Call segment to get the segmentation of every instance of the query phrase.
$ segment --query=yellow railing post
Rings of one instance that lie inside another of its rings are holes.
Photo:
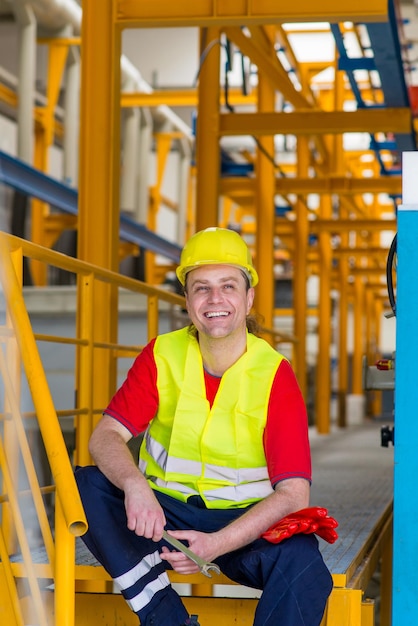
[[[61,497],[57,493],[55,507],[55,539],[56,543],[55,566],[55,594],[54,598],[55,614],[55,626],[74,626],[75,610],[75,539],[74,535],[70,533],[64,517],[61,502]]]
[[[13,383],[15,391],[15,397],[20,398],[21,380],[21,361],[15,336],[13,332],[12,323],[8,309],[6,311],[6,328],[10,330],[10,334],[7,338],[6,349],[6,356],[8,367],[8,371]],[[8,452],[8,458],[11,472],[14,476],[18,470],[18,444],[15,431],[6,418],[4,425],[4,439],[5,447]],[[14,525],[10,517],[10,512],[7,506],[2,506],[2,526],[5,540],[8,548],[11,553],[16,551],[16,533]],[[14,251],[11,259],[15,272],[16,278],[21,288],[23,280],[23,261],[22,248]],[[5,393],[4,402],[5,415],[10,412],[10,401],[9,396]]]
[[[330,350],[331,342],[331,273],[332,269],[331,236],[327,231],[321,231],[319,238],[319,252],[320,274],[319,297],[318,307],[319,343],[316,372],[316,424],[318,432],[326,435],[330,430],[331,372]],[[321,216],[328,219],[331,214],[331,196],[323,196],[321,200]]]
[[[13,389],[13,383],[7,370],[7,365],[2,352],[0,350],[0,371],[2,374],[5,385],[5,394],[9,403],[12,422],[10,425],[14,431],[14,438],[20,449],[23,464],[25,468],[28,482],[31,490],[31,495],[37,514],[42,535],[49,560],[52,561],[54,554],[54,548],[52,535],[42,498],[36,471],[19,408],[17,397]],[[19,475],[19,471],[12,473],[13,476]],[[15,461],[15,456],[13,453],[11,461]],[[8,449],[7,457],[10,454]]]
[[[147,315],[148,333],[148,340],[150,340],[158,335],[158,298],[154,296],[149,296],[148,299]]]
[[[9,307],[9,311],[30,389],[46,451],[53,476],[58,492],[66,493],[66,498],[63,506],[67,523],[74,534],[81,534],[85,531],[86,525],[85,517],[79,494],[74,479],[72,484],[68,482],[68,476],[72,474],[72,470],[64,441],[49,388],[43,370],[42,363],[33,333],[21,290],[10,258],[6,238],[0,234],[0,277],[7,302],[12,302],[13,306]]]
[[[79,338],[84,342],[78,348],[76,361],[77,367],[76,383],[77,387],[77,407],[87,411],[76,417],[76,442],[74,464],[79,465],[86,465],[92,462],[88,449],[88,441],[93,429],[93,387],[94,349],[93,345],[94,337],[94,278],[93,274],[79,276],[78,287],[79,293],[78,321],[77,326]]]
[[[2,603],[3,615],[7,614],[5,604],[5,594],[8,594],[8,598],[10,599],[11,611],[15,620],[12,626],[24,626],[24,620],[19,600],[19,597],[13,576],[8,555],[9,554],[1,527],[0,530],[0,559],[3,576],[0,577],[0,581],[7,583],[0,586],[0,602]]]
[[[26,572],[29,585],[32,606],[35,613],[34,617],[38,626],[48,626],[46,614],[31,557],[30,549],[25,530],[24,522],[19,506],[17,489],[10,472],[4,447],[0,439],[0,467],[2,471],[5,488],[8,498],[8,502],[16,529],[16,533],[19,543],[20,550],[23,556],[26,567]]]

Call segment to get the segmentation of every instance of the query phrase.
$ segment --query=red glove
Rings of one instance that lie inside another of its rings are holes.
[[[333,543],[338,539],[338,534],[334,529],[338,526],[338,522],[333,518],[328,515],[327,509],[319,507],[309,507],[290,514],[286,516],[273,525],[260,536],[272,543],[278,543],[287,538],[295,534],[302,533],[306,534],[315,533],[329,543]]]

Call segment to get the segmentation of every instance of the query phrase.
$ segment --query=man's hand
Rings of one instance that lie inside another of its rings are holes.
[[[186,545],[197,555],[206,561],[211,562],[224,551],[220,549],[218,536],[216,532],[212,533],[207,533],[190,530],[169,530],[168,533],[177,539],[182,541],[186,541]],[[168,561],[175,571],[182,574],[190,574],[199,572],[199,567],[185,555],[181,552],[163,546],[162,551],[160,555],[162,560]]]
[[[127,527],[138,535],[157,541],[161,540],[166,521],[164,513],[150,486],[134,461],[133,457],[126,443],[131,437],[131,433],[120,422],[105,414],[97,425],[90,439],[89,448],[93,458],[99,468],[113,484],[125,493],[125,507],[127,519]]]
[[[125,507],[127,518],[127,527],[139,536],[143,536],[157,542],[161,540],[166,521],[163,510],[154,494],[147,484],[144,480],[134,481],[129,486],[125,486]]]

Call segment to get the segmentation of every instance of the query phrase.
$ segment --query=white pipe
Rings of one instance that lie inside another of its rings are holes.
[[[79,35],[81,31],[82,10],[75,0],[29,0],[39,24],[46,28],[53,30],[64,28],[66,26],[72,26],[74,34]]]
[[[135,217],[139,223],[146,224],[147,220],[149,205],[149,185],[150,155],[152,150],[153,132],[153,126],[151,114],[148,108],[140,108],[139,133],[139,137],[137,159],[137,170],[138,174],[137,183],[137,197]]]
[[[161,105],[152,109],[152,113],[157,122],[163,123],[168,122],[170,126],[179,131],[192,143],[194,140],[192,129],[167,106],[165,105]],[[142,77],[138,69],[122,54],[121,61],[122,89],[124,89],[124,81],[129,81],[133,86],[136,91],[149,94],[153,92],[152,88]]]
[[[178,175],[179,179],[178,186],[178,208],[177,231],[177,242],[181,245],[185,244],[187,219],[189,183],[190,171],[190,165],[192,154],[190,144],[184,140],[178,140],[179,150],[179,166]]]
[[[19,33],[20,39],[18,73],[19,78],[17,91],[18,95],[18,107],[17,119],[18,123],[17,146],[17,156],[29,164],[33,164],[33,122],[34,90],[36,74],[35,62],[36,56],[36,21],[31,7],[23,0],[15,0],[14,8],[14,12],[19,28]]]
[[[74,187],[78,187],[78,177],[79,127],[79,99],[80,71],[79,52],[72,46],[68,54],[65,81],[64,104],[64,127],[65,137],[63,147],[63,172],[65,181]]]
[[[26,0],[32,7],[39,24],[47,28],[54,29],[61,28],[67,25],[72,25],[75,34],[81,33],[82,10],[75,0]],[[144,81],[138,69],[122,54],[121,61],[122,89],[125,81],[130,83],[135,91],[150,93],[153,91],[152,87]],[[163,120],[169,123],[170,126],[184,134],[190,142],[194,141],[193,133],[190,127],[167,106],[160,106],[153,109],[153,114],[159,121]]]
[[[140,113],[138,108],[128,108],[123,111],[122,122],[122,166],[121,175],[120,204],[121,210],[134,213],[136,204],[136,187],[137,155],[140,131],[139,127],[140,117]],[[129,83],[125,86],[129,90]]]

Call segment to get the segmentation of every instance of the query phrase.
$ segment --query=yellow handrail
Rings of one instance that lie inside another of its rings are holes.
[[[158,332],[159,303],[163,301],[184,310],[184,298],[168,291],[100,268],[5,233],[0,233],[0,282],[6,305],[6,325],[0,327],[0,344],[10,345],[13,356],[13,374],[9,375],[10,358],[0,354],[0,375],[3,379],[6,392],[4,406],[0,411],[0,418],[8,444],[4,446],[0,435],[0,473],[2,484],[0,503],[3,513],[0,531],[1,560],[3,564],[3,589],[0,593],[0,600],[6,599],[10,606],[10,618],[15,626],[23,624],[22,607],[17,605],[19,595],[12,579],[13,572],[19,575],[9,555],[15,548],[14,533],[16,533],[25,573],[30,587],[31,607],[40,626],[49,624],[42,601],[40,588],[21,509],[21,502],[32,497],[49,563],[43,574],[55,579],[55,624],[61,626],[74,626],[75,570],[75,538],[86,531],[87,523],[74,478],[73,470],[58,418],[68,416],[77,419],[77,443],[86,450],[94,418],[104,407],[93,407],[93,395],[87,391],[95,385],[93,370],[95,355],[107,350],[112,359],[134,357],[143,347],[136,345],[122,345],[111,341],[95,340],[92,332],[97,304],[92,296],[96,284],[100,282],[143,295],[147,298],[147,325],[149,338]],[[81,285],[76,313],[77,337],[65,337],[33,333],[25,302],[21,278],[24,257],[74,273]],[[40,341],[74,346],[76,353],[76,370],[82,373],[82,401],[72,408],[56,410],[36,342]],[[26,419],[38,421],[54,485],[40,486],[23,424]],[[31,394],[34,410],[20,413],[20,363],[24,370]],[[42,496],[55,491],[55,530],[53,539]],[[20,487],[13,478],[19,463],[19,457],[23,460],[30,489]]]
[[[8,309],[30,389],[52,474],[58,492],[67,495],[63,504],[64,516],[69,530],[76,536],[83,534],[87,528],[87,523],[76,484],[68,478],[73,472],[47,381],[44,372],[42,363],[33,333],[21,290],[10,256],[7,238],[2,234],[0,238],[0,277],[6,301],[11,304]]]

